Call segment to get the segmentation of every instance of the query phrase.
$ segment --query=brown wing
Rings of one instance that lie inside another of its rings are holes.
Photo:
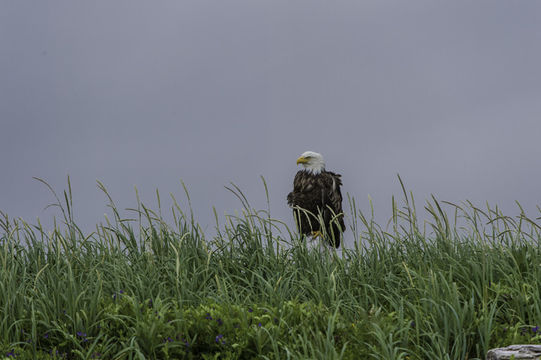
[[[317,213],[317,208],[323,205],[322,197],[318,195],[323,187],[320,179],[318,179],[313,175],[301,169],[295,176],[293,184],[293,191],[289,193],[287,198],[289,206],[296,207],[300,207],[311,212]]]
[[[342,198],[341,191],[340,187],[342,186],[341,176],[342,175],[327,171],[326,171],[321,174],[326,177],[325,178],[326,201],[325,206],[329,206],[336,214],[342,213]],[[342,221],[343,223],[343,216]]]
[[[327,237],[330,244],[336,247],[339,247],[341,234],[345,231],[344,217],[342,207],[342,197],[340,188],[342,184],[341,179],[341,175],[331,172],[326,171],[321,174],[325,179],[325,190],[326,194],[325,198],[324,207],[322,212],[323,218],[327,233]]]

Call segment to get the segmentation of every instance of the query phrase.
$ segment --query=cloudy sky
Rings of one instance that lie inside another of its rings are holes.
[[[391,196],[402,193],[396,174],[400,173],[408,189],[414,192],[419,208],[432,193],[442,200],[497,204],[509,215],[518,215],[515,199],[534,217],[539,215],[541,165],[541,1],[381,1],[275,0],[91,1],[54,0],[48,1],[4,1],[0,3],[0,210],[34,223],[37,217],[46,221],[59,212],[43,208],[54,199],[44,186],[31,178],[35,176],[45,179],[59,192],[66,188],[67,174],[72,180],[76,221],[90,231],[107,211],[105,196],[97,189],[96,180],[102,180],[121,209],[135,206],[135,185],[144,201],[153,206],[155,189],[159,189],[166,208],[170,192],[186,207],[180,179],[187,184],[198,221],[212,232],[212,206],[221,215],[241,209],[239,201],[223,187],[233,182],[243,189],[255,208],[266,207],[260,175],[268,181],[272,216],[293,224],[284,198],[291,188],[298,155],[308,149],[323,153],[328,169],[343,174],[344,191],[354,197],[361,210],[367,210],[370,195],[382,220],[391,215]]]

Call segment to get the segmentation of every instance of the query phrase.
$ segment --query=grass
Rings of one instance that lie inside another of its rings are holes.
[[[355,199],[348,199],[350,228],[357,240],[353,248],[338,253],[308,249],[302,239],[264,211],[253,210],[239,188],[230,187],[243,203],[243,213],[218,227],[216,238],[206,238],[187,207],[188,214],[174,200],[172,224],[166,224],[161,215],[139,203],[135,220],[122,219],[110,196],[113,218],[98,226],[92,234],[84,234],[73,221],[71,188],[68,181],[68,190],[56,199],[64,220],[50,231],[2,213],[0,240],[0,357],[23,359],[141,359],[145,358],[226,359],[306,359],[483,359],[488,349],[516,343],[541,343],[541,265],[540,226],[522,212],[516,217],[505,216],[496,208],[479,208],[468,202],[460,206],[431,199],[424,206],[431,218],[421,224],[412,195],[405,192],[402,206],[393,198],[393,216],[385,227],[380,226],[356,208]]]

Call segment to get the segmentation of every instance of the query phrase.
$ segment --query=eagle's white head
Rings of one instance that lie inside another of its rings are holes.
[[[311,151],[305,151],[297,160],[297,164],[302,164],[305,170],[315,174],[318,174],[325,169],[325,165],[323,157],[321,154]]]

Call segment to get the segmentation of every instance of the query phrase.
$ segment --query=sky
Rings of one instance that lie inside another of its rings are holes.
[[[437,2],[433,1],[283,0],[82,1],[54,0],[44,1],[4,1],[0,3],[0,209],[11,217],[49,224],[59,209],[45,207],[55,200],[46,187],[32,177],[44,178],[59,194],[66,188],[69,175],[73,192],[75,221],[89,231],[109,213],[106,196],[96,187],[101,180],[120,209],[136,206],[135,187],[143,202],[156,209],[156,188],[160,191],[164,213],[171,205],[171,193],[184,209],[188,208],[181,181],[187,185],[196,219],[207,232],[214,229],[213,206],[223,223],[224,215],[241,211],[241,203],[224,186],[238,184],[256,209],[267,208],[261,176],[268,182],[271,216],[293,227],[293,219],[285,201],[297,169],[295,160],[304,150],[322,152],[328,170],[343,174],[343,194],[353,196],[360,210],[368,212],[371,197],[377,217],[383,222],[391,215],[391,197],[402,198],[397,173],[414,195],[419,209],[433,193],[439,200],[497,205],[509,216],[518,215],[517,200],[531,217],[539,216],[541,164],[541,2],[492,0]]]

